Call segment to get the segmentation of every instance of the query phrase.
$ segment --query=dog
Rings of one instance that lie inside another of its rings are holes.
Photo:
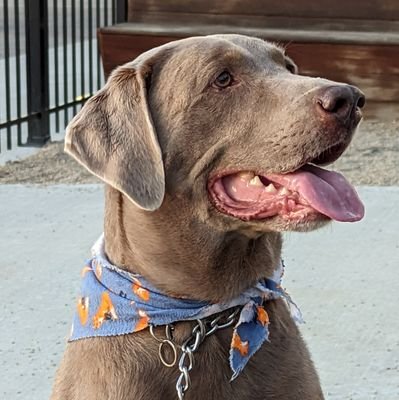
[[[351,222],[362,219],[365,210],[355,191],[342,175],[320,168],[339,158],[348,146],[361,119],[365,97],[357,87],[324,79],[300,76],[296,66],[281,47],[256,38],[233,34],[196,37],[175,41],[149,51],[114,71],[103,89],[88,101],[67,127],[65,150],[106,184],[103,252],[108,262],[133,278],[131,296],[144,304],[150,297],[138,275],[168,299],[216,304],[227,304],[264,279],[273,276],[280,262],[283,231],[310,231],[325,225],[332,220]],[[151,325],[151,316],[141,309],[135,332],[110,336],[96,336],[101,326],[120,322],[117,308],[106,295],[94,309],[94,318],[88,315],[89,299],[81,296],[78,301],[78,324],[90,326],[94,336],[70,341],[57,374],[51,399],[60,400],[217,399],[323,400],[320,382],[308,350],[287,306],[287,298],[277,282],[274,289],[263,289],[277,297],[256,304],[254,327],[269,335],[233,381],[228,353],[248,357],[248,343],[236,333],[237,315],[229,315],[239,307],[225,309],[202,322],[195,319],[181,320],[166,326]],[[207,332],[209,319],[219,317],[227,326],[201,338],[198,348],[191,342],[186,359],[181,362],[182,344],[202,329]],[[101,276],[97,265],[89,274],[95,279]],[[129,296],[120,290],[121,300]]]

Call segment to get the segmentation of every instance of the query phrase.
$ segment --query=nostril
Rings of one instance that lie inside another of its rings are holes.
[[[329,111],[333,113],[338,113],[339,111],[340,110],[346,107],[348,103],[346,99],[344,98],[337,98],[336,100],[335,98],[335,103],[333,106]]]
[[[336,114],[343,110],[347,108],[349,103],[347,99],[348,98],[343,97],[325,96],[325,97],[318,99],[317,102],[325,112]]]
[[[356,104],[358,108],[363,108],[366,102],[365,96],[362,94],[360,95],[359,96],[357,102],[357,104]]]
[[[357,99],[361,97],[355,95],[355,94],[352,90],[348,85],[338,85],[336,86],[332,86],[322,89],[319,93],[316,99],[319,106],[320,111],[325,115],[329,115],[338,118],[344,122],[350,115],[356,100],[356,104],[358,103]]]

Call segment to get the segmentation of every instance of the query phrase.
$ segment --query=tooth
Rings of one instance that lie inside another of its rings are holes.
[[[278,194],[282,195],[286,195],[290,194],[290,191],[285,187],[283,187],[280,191],[280,193]]]
[[[244,171],[239,173],[238,174],[239,177],[244,179],[245,181],[248,180],[250,180],[256,175],[252,172],[248,171]]]
[[[236,193],[237,192],[237,188],[234,186],[231,187],[232,191]]]
[[[265,188],[264,190],[269,193],[276,193],[277,191],[277,190],[273,184],[272,183],[270,184],[266,187]]]
[[[249,185],[254,186],[262,187],[264,186],[259,177],[259,176],[256,175],[255,177],[250,180]]]

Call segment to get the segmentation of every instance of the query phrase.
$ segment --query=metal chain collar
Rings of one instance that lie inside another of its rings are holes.
[[[159,357],[163,365],[169,368],[173,367],[177,364],[180,373],[176,383],[176,389],[179,400],[183,399],[185,394],[191,385],[190,372],[193,368],[194,364],[194,354],[206,338],[217,331],[228,327],[234,324],[236,317],[240,310],[238,308],[227,317],[223,321],[223,315],[220,315],[208,322],[206,318],[197,320],[190,335],[181,346],[177,344],[173,341],[173,325],[169,324],[165,326],[165,339],[158,338],[155,334],[153,325],[149,325],[150,334],[155,340],[159,342]],[[173,355],[172,361],[168,361],[165,356],[165,347],[169,347]],[[177,362],[178,356],[177,348],[181,349],[181,354]]]

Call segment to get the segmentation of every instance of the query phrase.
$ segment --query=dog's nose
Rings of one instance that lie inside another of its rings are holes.
[[[320,112],[326,115],[334,116],[342,122],[346,122],[351,115],[354,109],[363,107],[365,103],[365,95],[357,88],[350,85],[338,85],[321,89],[316,97],[316,103]]]

